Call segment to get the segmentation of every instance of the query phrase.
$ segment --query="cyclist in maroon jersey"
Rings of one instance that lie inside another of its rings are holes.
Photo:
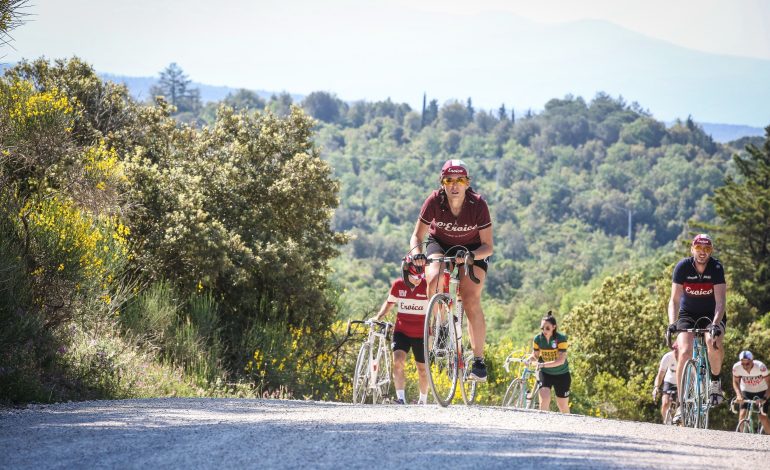
[[[405,404],[405,365],[408,352],[411,348],[415,361],[418,374],[420,396],[417,404],[427,404],[428,382],[424,356],[423,337],[424,320],[429,300],[427,293],[427,284],[424,277],[423,268],[410,264],[408,268],[409,286],[400,277],[393,282],[387,298],[376,315],[370,319],[379,322],[389,313],[392,307],[396,307],[397,312],[392,344],[393,356],[393,375],[396,392],[396,404]]]
[[[719,405],[724,399],[719,376],[723,362],[724,352],[723,341],[727,320],[725,312],[726,294],[726,285],[724,269],[720,261],[712,257],[714,243],[707,234],[698,234],[691,243],[691,257],[682,259],[673,270],[671,294],[668,307],[669,326],[668,331],[672,333],[678,330],[696,328],[707,328],[711,330],[705,337],[708,359],[711,369],[709,391],[712,406]],[[677,363],[676,376],[677,384],[681,384],[684,366],[692,353],[694,333],[682,332],[677,339],[679,353],[682,360]],[[681,419],[681,405],[674,418],[675,423]]]
[[[481,293],[488,266],[487,259],[493,252],[492,222],[486,201],[471,188],[468,168],[462,160],[449,160],[443,165],[440,176],[440,188],[433,191],[424,203],[410,241],[411,252],[416,265],[423,266],[426,257],[455,256],[458,264],[471,263],[478,268],[473,271],[480,282],[476,285],[461,269],[459,290],[468,319],[471,342],[474,355],[470,378],[479,381],[486,381],[487,373],[483,355],[485,346],[486,326],[481,304]],[[426,272],[429,295],[437,292],[441,269],[439,262],[427,265]],[[422,247],[427,235],[424,253]]]

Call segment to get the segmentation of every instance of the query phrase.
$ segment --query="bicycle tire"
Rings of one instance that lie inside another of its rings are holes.
[[[456,390],[458,377],[457,342],[453,318],[449,304],[449,297],[444,294],[435,294],[431,299],[426,313],[424,327],[424,352],[427,375],[431,390],[435,400],[440,406],[445,407],[449,405],[454,397]]]
[[[352,400],[354,404],[361,404],[365,403],[369,379],[369,373],[368,360],[370,344],[366,341],[360,348],[355,368],[353,382],[353,395]]]
[[[701,429],[708,429],[709,415],[711,404],[711,399],[709,391],[709,381],[707,377],[701,376],[699,394],[700,404],[699,408],[700,412],[698,415],[698,423],[697,427]],[[705,367],[709,367],[708,362]]]
[[[678,406],[678,402],[672,402],[667,411],[665,416],[663,420],[663,424],[666,425],[674,425],[673,420],[676,410]]]
[[[471,370],[469,366],[473,359],[473,353],[471,352],[463,355],[463,365],[461,379],[461,392],[464,403],[469,406],[474,404],[477,397],[477,382],[469,379],[470,372]]]
[[[541,388],[539,381],[538,381],[536,386],[533,389],[531,393],[531,398],[527,402],[527,408],[535,410],[540,410],[540,397],[539,392]]]
[[[502,406],[516,408],[525,408],[527,403],[526,400],[526,385],[521,378],[515,378],[510,383],[506,391],[503,399]]]
[[[382,352],[377,370],[376,387],[375,391],[378,396],[376,402],[373,399],[373,403],[385,403],[388,397],[391,383],[391,373],[390,352],[388,348],[383,345],[382,347]]]
[[[749,419],[744,419],[740,420],[736,428],[736,432],[743,433],[753,433],[751,423]]]
[[[698,388],[697,367],[694,360],[688,359],[683,369],[682,380],[680,390],[682,391],[681,402],[683,408],[682,411],[681,421],[685,427],[697,428],[699,423],[699,416],[701,408],[700,395]]]

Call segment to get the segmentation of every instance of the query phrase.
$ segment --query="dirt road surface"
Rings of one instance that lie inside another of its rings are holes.
[[[581,416],[506,409],[496,407],[365,405],[322,402],[239,399],[183,399],[175,398],[32,405],[26,409],[0,409],[0,468],[330,468],[538,468],[724,468],[768,468],[770,460],[770,436],[745,435],[731,432],[684,429],[646,423],[616,421]]]

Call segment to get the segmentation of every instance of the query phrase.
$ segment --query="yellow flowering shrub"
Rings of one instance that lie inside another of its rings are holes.
[[[110,303],[110,296],[106,293],[112,286],[118,273],[129,257],[127,238],[129,234],[128,228],[115,216],[94,216],[79,208],[67,199],[56,197],[33,203],[29,203],[21,210],[26,216],[32,238],[40,255],[37,260],[39,265],[32,274],[34,277],[63,276],[77,282],[75,286],[76,290],[84,287],[84,283],[90,284],[105,292],[100,297],[106,303]]]
[[[0,109],[4,109],[11,128],[14,133],[22,135],[28,135],[33,132],[43,129],[50,130],[53,124],[62,124],[66,130],[71,130],[74,110],[72,104],[65,94],[56,88],[44,91],[37,91],[30,81],[16,79],[12,81],[2,80],[0,87]]]

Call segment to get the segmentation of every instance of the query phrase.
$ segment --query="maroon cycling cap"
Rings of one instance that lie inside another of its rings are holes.
[[[442,168],[441,173],[441,177],[450,176],[469,176],[467,165],[462,160],[456,159],[450,159],[445,162]]]
[[[706,246],[713,246],[713,244],[712,240],[710,236],[706,234],[697,234],[692,241],[693,246],[697,245]]]
[[[424,278],[424,268],[421,266],[417,266],[412,263],[409,263],[407,270],[409,274],[410,275],[421,279]]]

